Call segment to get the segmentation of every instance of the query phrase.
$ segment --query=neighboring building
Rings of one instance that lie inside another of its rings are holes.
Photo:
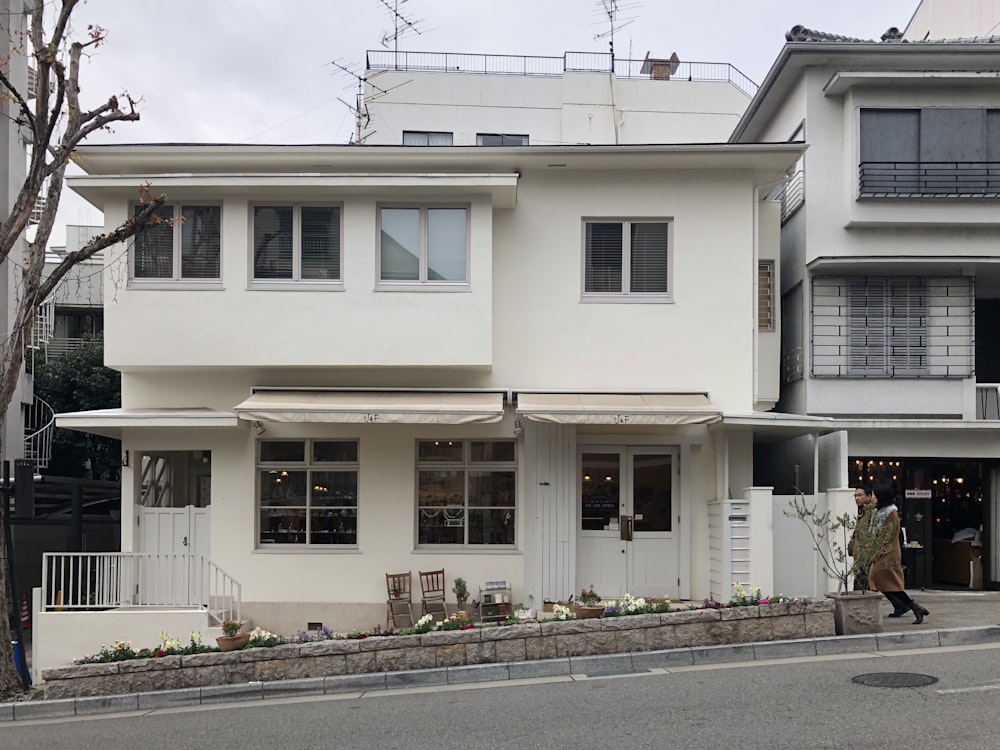
[[[62,356],[103,333],[103,274],[104,264],[103,253],[99,253],[88,260],[78,263],[70,269],[46,303],[40,315],[48,331],[41,346],[46,361]],[[51,248],[51,260],[47,260],[43,276],[47,277],[55,266],[66,253],[80,250],[96,235],[104,231],[102,226],[66,225],[66,246]]]
[[[338,629],[371,626],[385,619],[385,573],[438,569],[467,580],[474,595],[486,581],[506,580],[527,607],[567,598],[592,582],[605,598],[630,593],[686,599],[728,598],[734,578],[772,589],[771,489],[752,487],[757,445],[825,431],[828,420],[765,414],[778,399],[780,330],[774,288],[778,275],[779,204],[766,199],[801,157],[801,144],[614,145],[614,133],[603,125],[595,145],[538,145],[552,139],[578,141],[592,108],[563,113],[554,132],[511,120],[509,130],[527,136],[529,145],[404,147],[401,133],[446,125],[421,118],[422,106],[397,109],[398,135],[380,132],[396,146],[145,145],[81,147],[86,175],[69,181],[115,227],[133,211],[137,187],[147,181],[171,196],[163,215],[186,217],[182,225],[156,227],[126,252],[108,251],[105,284],[122,279],[105,306],[106,363],[122,372],[122,409],[58,416],[60,426],[122,437],[123,450],[122,550],[148,562],[153,554],[203,554],[241,585],[242,615],[269,629],[291,633],[317,621]],[[713,91],[735,111],[742,94],[730,81],[671,80],[644,80],[651,100],[684,91],[707,104]],[[661,135],[728,132],[711,107],[699,103]],[[35,629],[36,639],[57,631],[66,650],[95,648],[84,639],[108,637],[81,622],[72,628]],[[480,124],[463,110],[456,134],[493,132],[494,112]],[[480,75],[479,86],[518,86],[514,77]],[[368,108],[375,123],[388,105],[385,98]]]
[[[909,41],[925,41],[929,39],[962,39],[990,37],[1000,34],[1000,0],[922,0],[906,28],[904,32],[904,38]]]
[[[903,551],[910,585],[929,585],[935,580],[968,586],[977,571],[968,558],[956,561],[955,534],[972,536],[981,529],[985,581],[1000,582],[1000,359],[994,335],[1000,323],[1000,277],[997,250],[1000,234],[1000,89],[996,86],[1000,49],[997,39],[902,41],[893,29],[879,42],[840,37],[796,27],[733,135],[732,143],[806,142],[809,146],[786,198],[782,231],[781,293],[783,381],[779,408],[786,412],[835,418],[841,441],[833,487],[882,479],[894,482],[909,540],[921,546]],[[938,3],[924,3],[915,20],[920,19]]]

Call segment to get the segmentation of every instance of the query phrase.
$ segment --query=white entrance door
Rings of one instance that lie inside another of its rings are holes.
[[[210,558],[210,509],[187,506],[176,508],[139,508],[139,551],[153,556],[137,574],[139,603],[181,606],[205,604],[207,572],[201,562]]]
[[[679,597],[679,555],[677,450],[669,447],[588,447],[580,452],[577,554],[577,591],[592,584],[604,599],[616,599],[627,592],[635,596]]]

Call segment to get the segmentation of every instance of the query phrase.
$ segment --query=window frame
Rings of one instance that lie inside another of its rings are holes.
[[[248,231],[249,253],[247,270],[248,278],[248,288],[258,290],[275,290],[302,289],[343,291],[345,286],[344,219],[344,208],[342,202],[305,202],[255,201],[250,203],[248,213]],[[301,278],[302,256],[302,208],[321,208],[336,209],[338,213],[339,231],[339,246],[337,250],[339,258],[339,279],[305,279]],[[255,266],[255,210],[259,208],[292,208],[292,276],[288,278],[257,278]]]
[[[776,295],[775,272],[776,264],[774,259],[759,259],[758,263],[757,284],[757,332],[772,332],[776,330],[775,318],[776,312]]]
[[[471,287],[472,272],[471,265],[471,239],[472,207],[470,203],[450,202],[435,203],[419,202],[378,202],[376,206],[376,249],[375,288],[379,291],[468,291]],[[427,216],[430,209],[456,209],[465,211],[465,280],[433,280],[427,278],[428,268]],[[407,280],[401,279],[382,280],[382,213],[384,209],[419,209],[418,227],[420,247],[418,279]]]
[[[450,131],[405,130],[403,130],[401,137],[401,145],[405,147],[414,147],[418,148],[429,147],[449,147],[454,145],[454,133]],[[432,136],[448,136],[449,143],[435,144],[431,144],[430,140]],[[411,143],[405,143],[408,136],[412,137],[417,136],[423,136],[428,142],[419,144]]]
[[[175,222],[170,226],[171,235],[172,271],[170,277],[136,277],[136,259],[139,239],[138,234],[131,239],[128,255],[128,288],[172,288],[185,287],[190,289],[221,288],[223,275],[223,249],[224,245],[223,214],[224,207],[222,201],[202,200],[192,201],[168,201],[160,208],[170,208],[172,212],[169,221]],[[213,207],[218,209],[219,219],[218,257],[219,273],[217,277],[205,278],[182,276],[183,260],[183,231],[184,223],[176,220],[183,216],[184,208],[198,208],[200,207]],[[143,208],[143,204],[132,202],[130,206],[130,217]]]
[[[481,132],[476,134],[476,145],[490,147],[524,147],[529,145],[529,134],[487,133]],[[489,144],[481,142],[486,138],[500,138],[500,143]]]
[[[309,438],[258,438],[255,442],[254,483],[255,500],[254,517],[254,551],[281,552],[321,551],[325,552],[356,551],[360,549],[359,541],[361,534],[361,442],[359,438],[349,437],[313,437]],[[353,508],[355,524],[354,542],[350,544],[321,544],[310,541],[312,518],[310,514],[315,507],[311,502],[312,494],[310,478],[314,472],[354,472],[356,492],[353,506],[324,506],[334,508]],[[270,506],[262,505],[260,476],[263,471],[301,471],[306,473],[307,502],[305,506]],[[303,532],[306,541],[299,543],[263,543],[262,538],[261,516],[264,508],[278,508],[305,509],[306,526]],[[313,445],[318,442],[334,442],[355,443],[357,461],[313,461]],[[261,448],[264,443],[303,444],[303,461],[288,460],[266,461],[261,460]]]
[[[500,437],[473,437],[469,438],[417,438],[414,443],[414,524],[413,541],[415,550],[428,550],[466,552],[475,551],[479,552],[490,551],[510,552],[518,550],[518,516],[521,506],[518,490],[518,447],[516,439]],[[421,505],[420,471],[442,471],[463,472],[463,541],[459,543],[421,543],[420,538],[420,521],[423,508],[428,507],[440,508],[443,513],[448,506],[436,505]],[[475,471],[498,472],[513,473],[512,483],[514,496],[512,505],[470,505],[470,473]],[[513,540],[510,544],[473,543],[469,541],[471,512],[501,510],[508,510],[512,513],[511,526]],[[472,444],[477,442],[510,444],[513,449],[513,461],[478,461],[472,459]],[[462,446],[461,460],[444,460],[420,461],[420,444],[442,442],[457,443]]]
[[[619,217],[583,217],[581,224],[581,242],[580,261],[581,265],[580,284],[581,302],[590,303],[673,303],[674,273],[674,217],[633,217],[625,218]],[[667,228],[666,266],[667,272],[667,290],[663,292],[631,292],[629,288],[631,281],[630,275],[631,265],[631,233],[629,229],[632,224],[665,224]],[[587,225],[603,223],[622,223],[622,264],[621,268],[623,291],[617,292],[588,292],[586,288],[587,284]]]

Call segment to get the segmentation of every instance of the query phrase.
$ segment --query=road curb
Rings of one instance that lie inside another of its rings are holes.
[[[716,665],[788,658],[971,645],[1000,642],[1000,625],[979,626],[859,635],[684,648],[644,652],[570,657],[499,664],[458,666],[401,672],[387,672],[192,688],[125,695],[99,696],[52,700],[28,700],[0,704],[0,722],[36,720],[119,713],[168,707],[205,705],[307,695],[340,695],[407,688],[580,675],[593,676],[642,673],[658,668],[668,669],[696,665]]]

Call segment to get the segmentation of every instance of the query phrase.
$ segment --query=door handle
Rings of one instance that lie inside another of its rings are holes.
[[[621,515],[619,524],[620,532],[620,541],[633,541],[633,517],[626,515]]]
[[[188,538],[186,535],[183,539],[182,543],[184,547],[188,546]]]

